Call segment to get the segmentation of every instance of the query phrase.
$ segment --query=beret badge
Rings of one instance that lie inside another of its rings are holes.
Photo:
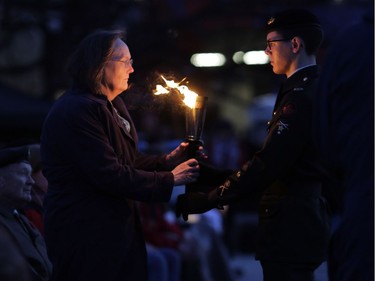
[[[275,20],[275,19],[276,18],[272,17],[268,20],[267,25],[271,25]]]

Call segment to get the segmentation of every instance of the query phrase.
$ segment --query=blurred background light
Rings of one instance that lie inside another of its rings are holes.
[[[269,63],[269,58],[265,53],[264,51],[248,51],[250,52],[246,52],[243,56],[243,62],[248,65],[266,64]]]
[[[196,67],[219,67],[224,65],[226,61],[226,59],[224,55],[220,53],[196,53],[191,56],[190,62]]]
[[[232,57],[233,61],[237,64],[239,64],[243,63],[243,58],[245,53],[242,51],[237,51],[239,52],[235,52]]]

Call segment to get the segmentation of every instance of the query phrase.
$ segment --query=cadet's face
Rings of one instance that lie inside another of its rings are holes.
[[[107,94],[109,100],[113,100],[116,96],[120,94],[128,88],[128,81],[130,74],[134,72],[132,65],[131,55],[128,47],[121,39],[117,39],[114,44],[114,52],[112,57],[110,61],[105,65],[104,70],[104,82],[103,80],[104,93]]]
[[[18,163],[14,163],[7,166],[1,168],[0,175],[0,199],[4,201],[10,202],[14,207],[19,207],[31,201],[31,191],[34,184],[35,183],[31,175],[32,171],[32,168],[30,164],[25,162],[20,162]]]
[[[286,74],[290,72],[292,60],[291,53],[291,40],[287,40],[281,36],[278,32],[274,31],[267,34],[267,46],[265,52],[269,57],[271,65],[275,74]]]

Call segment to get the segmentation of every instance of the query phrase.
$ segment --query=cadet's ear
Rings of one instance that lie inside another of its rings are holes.
[[[303,48],[303,40],[299,37],[295,36],[297,37],[292,38],[291,43],[292,41],[292,46],[295,51],[298,51],[302,46]]]

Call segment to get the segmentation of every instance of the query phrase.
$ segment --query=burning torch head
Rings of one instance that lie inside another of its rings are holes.
[[[187,86],[178,84],[172,80],[167,80],[162,75],[162,79],[166,82],[167,88],[157,84],[156,92],[153,93],[156,95],[165,94],[169,93],[170,89],[176,89],[184,98],[183,102],[186,106],[186,140],[189,144],[188,153],[189,157],[196,157],[199,146],[203,146],[202,136],[205,119],[207,99],[207,97],[203,97],[190,90]]]
[[[189,149],[193,155],[198,150],[199,146],[203,145],[203,141],[202,138],[205,119],[206,111],[207,97],[197,96],[195,106],[191,108],[186,108],[186,139],[189,144]]]

